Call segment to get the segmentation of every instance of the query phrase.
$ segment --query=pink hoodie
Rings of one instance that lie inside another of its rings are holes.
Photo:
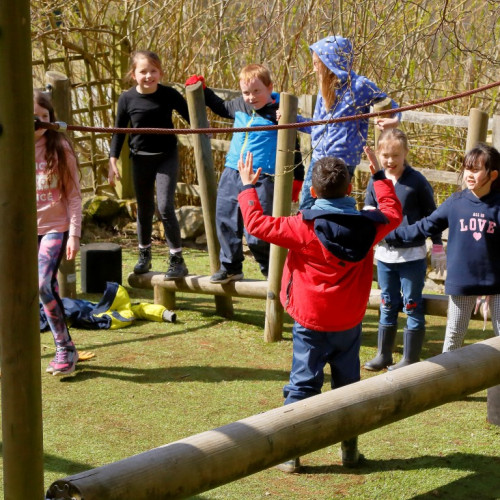
[[[35,144],[36,186],[38,236],[53,232],[64,232],[69,230],[69,236],[81,237],[81,221],[82,217],[81,196],[77,163],[74,155],[68,147],[67,151],[68,165],[72,181],[66,188],[66,198],[62,199],[61,194],[57,186],[57,178],[52,178],[49,186],[46,171],[46,139],[42,136]]]

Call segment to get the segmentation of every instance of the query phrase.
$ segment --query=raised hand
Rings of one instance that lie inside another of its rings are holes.
[[[365,153],[367,156],[370,163],[370,170],[372,174],[372,175],[381,170],[381,168],[378,162],[378,160],[375,153],[369,146],[365,146],[364,149]]]
[[[256,172],[253,171],[253,156],[251,152],[247,152],[246,158],[243,162],[243,155],[241,155],[238,164],[238,170],[240,174],[241,180],[243,185],[251,184],[255,185],[260,175],[262,169],[258,168]]]

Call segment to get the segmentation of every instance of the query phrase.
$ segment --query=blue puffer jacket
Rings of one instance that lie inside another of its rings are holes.
[[[253,155],[254,169],[261,168],[264,174],[274,174],[277,148],[277,130],[268,130],[270,131],[240,132],[234,133],[230,143],[230,149],[226,156],[225,167],[237,170],[239,157],[250,151]],[[206,104],[212,111],[222,117],[234,120],[233,128],[237,128],[276,125],[276,112],[279,107],[279,94],[272,92],[273,101],[260,109],[256,110],[246,103],[242,96],[226,101],[219,97],[210,89],[206,87],[205,92]]]
[[[322,94],[318,93],[313,120],[318,121],[370,113],[370,106],[388,97],[386,93],[379,89],[376,85],[366,77],[357,75],[352,69],[353,57],[352,45],[348,39],[338,36],[329,36],[311,45],[310,50],[316,53],[320,59],[338,78],[341,86],[336,91],[336,100],[330,109],[326,109]],[[311,134],[313,149],[312,159],[315,161],[326,156],[341,158],[347,165],[355,167],[359,164],[368,133],[368,118],[351,121],[306,127],[300,130]],[[397,103],[391,100],[392,108],[397,108]],[[307,121],[304,117],[298,121]]]

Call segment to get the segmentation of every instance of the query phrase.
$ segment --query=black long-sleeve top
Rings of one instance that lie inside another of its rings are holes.
[[[189,124],[189,116],[187,104],[184,98],[178,91],[171,87],[159,84],[157,91],[151,94],[140,94],[134,87],[122,93],[119,98],[115,126],[119,128],[173,128],[172,114],[175,109]],[[177,146],[177,140],[175,135],[155,134],[129,134],[129,144],[131,151],[140,151],[152,153],[171,153]],[[112,138],[110,148],[110,157],[119,158],[126,134],[115,133]]]

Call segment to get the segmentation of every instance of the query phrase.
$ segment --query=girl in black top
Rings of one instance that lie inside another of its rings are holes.
[[[152,223],[155,207],[154,189],[156,181],[157,204],[170,252],[170,264],[165,276],[166,280],[182,278],[187,275],[188,271],[182,256],[182,248],[179,224],[175,216],[174,197],[178,172],[178,160],[177,141],[175,135],[147,134],[130,134],[129,141],[133,180],[138,207],[137,228],[139,247],[139,259],[134,269],[135,274],[147,273],[151,268],[151,245]],[[160,83],[163,73],[161,63],[157,54],[149,51],[137,51],[132,55],[131,66],[127,76],[137,85],[122,93],[119,98],[116,119],[116,128],[173,128],[172,114],[175,109],[189,124],[189,115],[186,101],[178,91]],[[114,133],[111,142],[108,181],[114,187],[116,179],[120,179],[117,163],[125,138],[125,134]]]

